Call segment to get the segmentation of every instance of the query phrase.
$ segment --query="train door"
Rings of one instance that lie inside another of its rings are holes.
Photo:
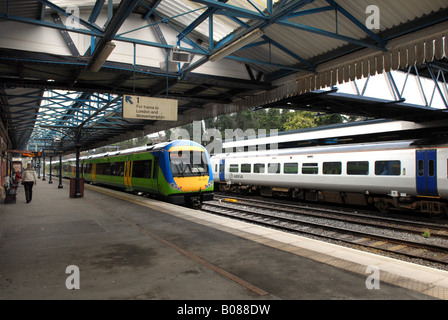
[[[225,159],[220,159],[219,166],[219,178],[220,182],[225,182]]]
[[[132,188],[131,173],[132,175],[132,161],[125,161],[124,176],[124,181],[126,188],[127,189],[131,190]]]
[[[96,168],[97,164],[95,163],[93,163],[92,166],[91,171],[92,177],[92,181],[95,182],[96,180]]]
[[[416,174],[417,194],[421,196],[438,196],[437,185],[437,164],[436,160],[437,152],[434,148],[433,150],[416,150]]]

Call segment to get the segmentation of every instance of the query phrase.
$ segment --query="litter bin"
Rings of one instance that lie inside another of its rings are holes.
[[[76,198],[76,178],[70,178],[70,190],[69,195],[70,193],[70,198]],[[80,186],[79,191],[80,189],[80,195],[77,197],[83,197],[84,195],[84,178],[79,178],[79,182]]]
[[[5,204],[16,203],[17,188],[13,187],[7,189],[5,201],[4,202]]]

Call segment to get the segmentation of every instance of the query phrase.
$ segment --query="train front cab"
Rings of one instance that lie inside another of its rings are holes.
[[[213,200],[213,179],[210,161],[208,154],[204,148],[198,144],[184,145],[175,145],[169,148],[166,158],[166,163],[170,165],[170,169],[166,168],[162,170],[170,186],[170,201],[176,203],[189,203],[195,206],[199,206],[204,201]]]

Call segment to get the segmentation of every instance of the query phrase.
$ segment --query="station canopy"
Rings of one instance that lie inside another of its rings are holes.
[[[314,103],[320,111],[356,114],[379,118],[418,120],[424,112],[424,120],[446,118],[445,110],[417,107],[402,100],[391,103],[335,95],[339,84],[393,70],[414,70],[427,77],[434,77],[433,70],[443,84],[438,90],[446,96],[447,58],[448,4],[447,0],[401,0],[391,1],[369,0],[145,0],[0,0],[0,93],[1,119],[8,131],[12,148],[38,150],[51,145],[67,153],[76,146],[86,150],[189,123],[193,121],[251,108],[282,107],[291,105],[304,110]],[[177,100],[177,121],[123,118],[124,96],[131,96],[170,99]]]

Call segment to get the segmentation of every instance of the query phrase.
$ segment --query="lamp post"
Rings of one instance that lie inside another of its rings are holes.
[[[53,183],[52,178],[52,156],[50,156],[49,172],[49,182],[47,183],[51,184]]]
[[[62,189],[63,188],[62,181],[62,150],[59,150],[59,178],[59,182],[58,189]]]

